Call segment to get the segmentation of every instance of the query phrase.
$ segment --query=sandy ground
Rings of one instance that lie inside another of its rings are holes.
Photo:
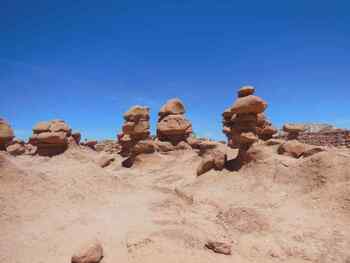
[[[103,170],[94,162],[100,154],[87,149],[72,149],[61,155],[52,158],[21,156],[16,158],[3,153],[0,154],[0,262],[13,263],[28,263],[69,262],[72,255],[81,244],[97,237],[103,245],[105,256],[102,263],[125,262],[307,262],[333,262],[350,263],[350,150],[331,150],[300,160],[277,155],[274,147],[261,146],[259,161],[249,164],[238,172],[226,171],[211,171],[197,178],[194,174],[200,159],[193,151],[181,151],[168,154],[143,155],[133,168],[127,169],[120,166],[121,159],[117,156],[115,162]],[[220,255],[203,247],[208,239],[232,244],[232,256]]]

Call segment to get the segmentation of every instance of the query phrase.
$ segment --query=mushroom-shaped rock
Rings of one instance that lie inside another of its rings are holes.
[[[96,240],[97,241],[90,242],[86,244],[85,244],[73,255],[71,259],[71,263],[98,263],[102,260],[103,256],[103,249],[101,244]]]
[[[50,123],[48,122],[40,122],[38,123],[34,126],[33,131],[34,134],[38,134],[44,132],[49,132],[50,130]]]
[[[127,121],[133,122],[137,122],[140,120],[148,121],[149,119],[149,108],[147,107],[136,105],[132,107],[125,113],[124,114],[124,119]]]
[[[188,134],[192,133],[192,126],[190,122],[182,115],[168,115],[159,122],[157,127],[157,131],[162,134],[165,135],[175,135]]]
[[[6,148],[7,143],[9,143],[14,137],[14,133],[11,127],[5,120],[0,118],[0,150],[5,150]]]
[[[267,108],[267,104],[264,100],[257,96],[251,95],[248,96],[239,98],[238,98],[232,107],[231,110],[232,113],[256,113],[254,114],[262,113]]]
[[[252,95],[255,93],[255,88],[251,86],[244,86],[240,88],[238,92],[238,97],[243,97],[247,96]]]
[[[162,117],[169,115],[176,115],[180,114],[180,115],[185,113],[185,109],[184,105],[180,99],[176,98],[175,98],[167,101],[166,104],[163,105],[159,112],[159,116]]]
[[[72,131],[68,124],[61,120],[53,120],[48,122],[40,122],[34,126],[33,131],[33,135],[29,138],[29,143],[35,146],[39,155],[47,156],[51,156],[59,154],[64,152],[72,142],[77,140],[72,136]]]
[[[294,124],[284,124],[283,129],[283,131],[290,133],[299,133],[304,131],[305,129],[306,128],[302,125]]]

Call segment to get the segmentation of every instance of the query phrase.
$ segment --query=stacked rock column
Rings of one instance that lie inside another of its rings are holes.
[[[151,140],[150,131],[149,132],[150,127],[149,118],[150,120],[149,108],[137,105],[130,108],[124,115],[124,119],[125,121],[122,128],[122,132],[118,136],[118,140],[121,146],[120,154],[124,157],[128,157],[128,159],[122,163],[124,166],[129,167],[133,164],[136,155],[143,153],[150,153],[155,151],[153,141]]]
[[[258,127],[258,118],[259,114],[263,113],[267,107],[267,103],[259,97],[253,95],[256,89],[250,86],[244,86],[238,92],[238,98],[233,105],[233,106],[225,110],[223,114],[223,119],[224,128],[223,132],[228,136],[228,145],[234,148],[238,148],[239,150],[237,160],[240,166],[250,161],[250,157],[248,151],[253,143],[259,140]]]
[[[169,142],[173,145],[177,145],[181,142],[185,142],[192,133],[192,124],[184,116],[185,112],[185,108],[181,100],[176,98],[167,101],[165,105],[160,109],[158,122],[157,127],[157,137],[160,141],[164,141]]]
[[[285,124],[283,127],[283,131],[287,133],[288,134],[287,137],[288,140],[294,140],[298,139],[299,134],[305,130],[304,126],[303,125],[293,124]]]

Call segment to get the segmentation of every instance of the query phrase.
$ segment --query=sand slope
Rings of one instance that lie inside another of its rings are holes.
[[[16,158],[0,153],[0,262],[12,263],[43,262],[69,262],[74,250],[87,240],[97,238],[102,242],[105,254],[103,263],[120,262],[333,262],[350,262],[350,151],[330,150],[305,159],[298,160],[275,154],[275,148],[260,145],[261,155],[258,162],[249,164],[238,172],[226,171],[211,171],[196,179],[195,171],[200,159],[193,151],[180,151],[162,155],[158,154],[142,156],[132,169],[120,167],[120,158],[116,156],[116,161],[103,170],[95,163],[98,153],[85,149],[72,149],[61,155],[51,158],[21,156]],[[232,256],[218,255],[203,247],[207,239],[232,243]]]

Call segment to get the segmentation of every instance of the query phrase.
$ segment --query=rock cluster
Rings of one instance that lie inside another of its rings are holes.
[[[33,135],[29,138],[29,143],[37,147],[37,153],[42,156],[53,156],[64,152],[68,147],[69,143],[74,142],[79,145],[78,136],[73,137],[71,128],[62,120],[53,120],[46,122],[41,122],[37,123],[33,129]]]
[[[130,108],[124,115],[124,119],[125,121],[122,128],[122,132],[118,136],[118,141],[121,147],[121,151],[119,153],[124,157],[128,157],[128,159],[124,160],[122,164],[126,167],[131,167],[135,159],[138,154],[147,153],[151,153],[155,152],[156,147],[150,135],[150,126],[149,121],[150,117],[149,108],[137,105]]]
[[[257,124],[256,131],[259,138],[260,139],[266,141],[272,138],[274,134],[275,134],[279,131],[274,127],[273,127],[271,122],[267,119],[265,114],[263,113],[261,113],[257,115]]]
[[[6,148],[7,144],[11,142],[14,137],[14,133],[11,127],[4,119],[0,118],[0,150],[6,150]]]
[[[240,165],[250,161],[249,154],[246,153],[252,144],[259,140],[259,137],[266,139],[271,138],[276,131],[266,119],[267,118],[263,114],[267,107],[267,103],[261,98],[254,95],[255,91],[255,88],[248,86],[243,86],[238,92],[238,98],[232,106],[224,111],[223,116],[223,126],[224,124],[223,132],[228,136],[228,145],[234,148],[239,148],[239,153],[237,159]]]
[[[184,105],[180,99],[175,98],[167,101],[165,105],[160,109],[157,127],[157,137],[160,141],[169,142],[173,145],[177,145],[181,142],[186,142],[186,140],[192,133],[192,124],[186,119],[184,115],[185,113],[185,109]]]

